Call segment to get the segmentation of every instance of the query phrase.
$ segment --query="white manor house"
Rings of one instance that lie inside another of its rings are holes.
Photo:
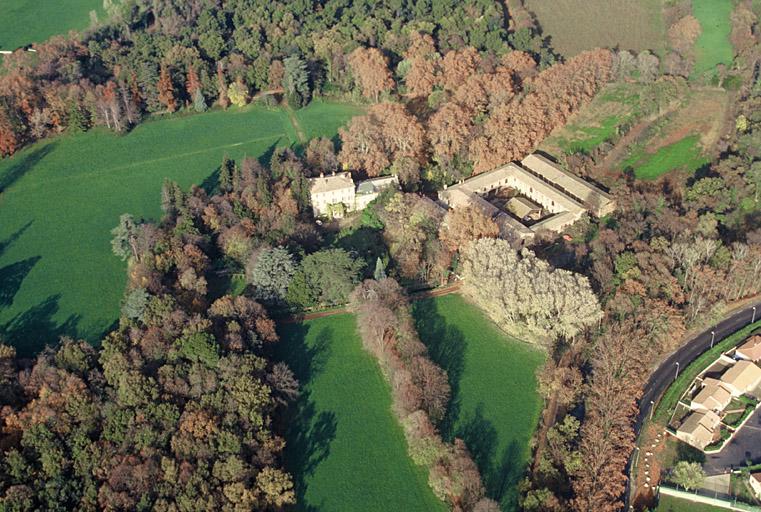
[[[322,174],[318,177],[310,179],[310,194],[314,217],[341,218],[345,213],[362,210],[386,188],[400,186],[397,176],[387,176],[361,181],[356,186],[349,172],[343,172],[337,173],[333,172],[329,177]]]

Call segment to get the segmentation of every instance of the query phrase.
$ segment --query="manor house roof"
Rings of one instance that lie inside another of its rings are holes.
[[[337,191],[349,188],[354,189],[354,183],[349,172],[340,172],[342,173],[333,174],[329,176],[322,176],[315,178],[310,178],[312,195],[317,194]]]

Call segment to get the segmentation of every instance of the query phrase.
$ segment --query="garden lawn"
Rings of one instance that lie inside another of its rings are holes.
[[[723,64],[729,66],[732,62],[734,53],[730,39],[731,27],[730,15],[733,9],[733,0],[692,0],[692,10],[695,17],[699,20],[702,31],[695,44],[696,60],[692,75],[693,78],[700,77],[709,72],[711,76],[715,74],[717,64]]]
[[[60,334],[82,337],[94,343],[116,321],[125,281],[126,264],[111,254],[110,232],[123,212],[154,220],[160,216],[160,190],[165,177],[175,180],[183,187],[213,183],[211,176],[225,154],[237,159],[247,156],[267,159],[276,145],[290,145],[296,141],[295,132],[287,114],[283,110],[249,106],[244,108],[195,115],[170,117],[143,123],[130,133],[121,136],[99,129],[86,133],[63,136],[38,143],[0,162],[0,333],[24,355],[34,354],[46,343],[55,342]],[[324,133],[330,137],[334,134],[337,121],[333,119]],[[340,105],[334,119],[350,113]],[[330,104],[322,107],[330,112]]]
[[[301,383],[301,395],[296,406],[292,406],[290,417],[286,418],[286,466],[296,481],[298,510],[308,511],[353,512],[389,511],[422,512],[445,511],[445,506],[434,496],[427,483],[427,473],[423,467],[415,466],[407,454],[403,430],[392,413],[390,391],[374,358],[362,348],[353,315],[344,314],[293,324],[282,324],[279,330],[281,339],[277,349],[278,358],[287,362]]]
[[[34,43],[43,42],[53,35],[66,33],[70,30],[81,30],[87,28],[90,22],[89,11],[96,11],[102,20],[103,15],[102,0],[0,0],[0,50],[14,50],[19,47]]]
[[[676,142],[660,148],[655,153],[648,153],[641,149],[635,149],[631,155],[621,163],[623,169],[633,168],[635,176],[640,179],[653,180],[672,170],[679,169],[689,172],[693,172],[711,160],[703,155],[700,146],[698,135],[691,135]]]
[[[530,455],[529,442],[538,422],[542,404],[536,389],[535,371],[544,361],[544,353],[529,345],[511,338],[498,329],[482,312],[458,295],[440,297],[413,302],[413,315],[420,338],[428,346],[431,358],[448,372],[453,397],[452,404],[441,428],[445,438],[459,437],[465,441],[479,467],[489,496],[499,501],[504,511],[517,510],[518,484],[526,470]]]
[[[726,512],[728,509],[716,507],[700,503],[693,502],[666,495],[661,495],[656,512]]]

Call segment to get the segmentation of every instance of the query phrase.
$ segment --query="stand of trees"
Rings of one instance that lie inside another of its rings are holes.
[[[450,51],[442,59],[431,40],[418,35],[411,43],[406,59],[398,66],[404,72],[407,96],[427,98],[428,107],[423,115],[415,116],[402,105],[387,102],[374,105],[365,116],[356,117],[340,132],[342,147],[339,159],[351,168],[375,176],[387,170],[397,174],[405,185],[414,185],[420,180],[421,168],[429,181],[446,183],[526,156],[555,128],[560,126],[610,79],[613,63],[612,53],[604,49],[585,52],[562,64],[556,64],[538,73],[536,62],[527,53],[515,51],[506,54],[499,60],[481,56],[472,46]],[[381,68],[381,63],[361,53],[361,69],[372,73],[365,76],[366,80],[376,79],[375,84],[363,84],[364,93],[375,98],[388,87],[387,76],[378,70],[367,67]]]
[[[415,65],[411,75],[418,74],[420,40],[444,53],[470,47],[495,56],[515,48],[530,51],[548,65],[554,59],[543,40],[533,32],[522,38],[508,37],[504,5],[494,0],[437,0],[433,2],[373,2],[372,7],[338,0],[307,2],[233,0],[228,2],[155,0],[113,0],[106,5],[107,19],[81,34],[58,36],[35,46],[37,53],[17,52],[3,59],[4,72],[0,74],[0,156],[11,154],[25,143],[66,130],[84,130],[98,124],[120,132],[138,123],[144,114],[169,113],[184,109],[202,112],[215,103],[222,107],[246,104],[255,92],[282,91],[291,106],[301,107],[323,91],[360,94],[373,99],[395,87],[390,70],[409,60]]]
[[[487,512],[499,511],[498,503],[484,497],[485,491],[478,469],[461,439],[455,439],[453,443],[444,443],[435,426],[444,418],[450,398],[450,389],[446,372],[428,358],[426,349],[415,332],[407,299],[398,283],[392,279],[384,278],[379,280],[365,280],[352,294],[352,305],[356,312],[361,338],[366,349],[375,356],[392,389],[394,411],[404,428],[409,453],[414,462],[427,467],[429,471],[429,484],[437,496],[450,505],[451,510]]]
[[[595,325],[602,319],[602,311],[586,277],[564,270],[551,268],[549,264],[539,259],[529,249],[524,249],[519,253],[512,249],[508,241],[489,238],[480,238],[466,246],[462,254],[463,293],[488,313],[496,323],[509,331],[519,330],[535,338],[548,340],[552,343],[559,338],[572,338],[582,333],[585,328]]]
[[[209,297],[206,278],[221,235],[211,232],[203,221],[204,194],[197,189],[189,196],[167,185],[164,217],[160,225],[142,224],[125,217],[115,231],[114,250],[130,259],[128,285],[119,327],[104,338],[98,350],[81,341],[63,339],[56,349],[47,349],[28,365],[13,359],[13,350],[2,346],[2,463],[0,467],[0,507],[9,510],[273,510],[295,503],[292,479],[279,463],[284,440],[274,432],[275,419],[283,406],[298,394],[298,384],[287,366],[267,360],[268,346],[277,341],[274,325],[261,305],[246,297]]]

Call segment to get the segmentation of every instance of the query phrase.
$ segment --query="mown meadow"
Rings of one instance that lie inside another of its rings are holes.
[[[445,438],[459,437],[464,440],[481,472],[488,496],[500,502],[504,511],[517,511],[518,484],[523,477],[530,457],[529,442],[538,423],[542,403],[536,389],[535,371],[544,361],[544,353],[530,345],[509,337],[501,331],[476,307],[468,303],[458,294],[412,302],[416,327],[421,339],[428,347],[432,360],[447,371],[452,389],[452,402],[440,430]]]
[[[44,41],[53,35],[66,33],[70,30],[81,30],[87,28],[90,22],[89,11],[95,11],[99,17],[103,15],[102,0],[1,0],[0,5],[0,50],[14,50],[19,47],[32,43]]]
[[[155,219],[160,215],[160,189],[165,178],[176,180],[183,188],[195,184],[209,186],[213,183],[213,174],[225,154],[237,159],[248,156],[266,160],[277,145],[298,145],[295,128],[284,110],[251,105],[242,109],[233,109],[189,116],[176,116],[144,122],[127,135],[118,135],[99,129],[84,133],[61,136],[35,144],[0,162],[0,333],[24,355],[31,355],[63,334],[84,338],[94,343],[117,319],[124,285],[126,264],[112,254],[110,245],[111,231],[121,214],[128,212],[138,218]],[[333,136],[337,128],[360,110],[346,105],[315,102],[294,114],[298,123],[303,117],[308,134]]]
[[[294,372],[302,385],[300,398],[286,419],[286,467],[296,479],[298,511],[381,511],[434,512],[446,509],[428,487],[426,469],[414,465],[407,453],[404,435],[391,410],[391,394],[376,362],[362,347],[353,314],[342,314],[295,324],[282,324],[279,330],[281,340],[278,346],[276,359],[284,360]]]

